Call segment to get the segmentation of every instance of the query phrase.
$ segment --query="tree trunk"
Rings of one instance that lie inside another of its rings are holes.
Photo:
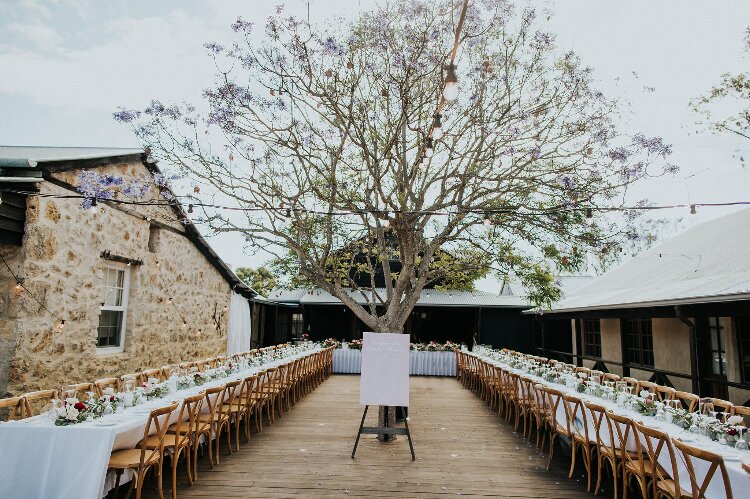
[[[395,422],[396,408],[393,406],[378,406],[378,427],[387,427],[391,428],[395,427]],[[387,442],[396,440],[396,435],[391,435],[379,434],[377,438],[382,442]],[[378,331],[376,332],[380,332],[403,333],[398,328],[392,327],[386,327],[386,330]]]

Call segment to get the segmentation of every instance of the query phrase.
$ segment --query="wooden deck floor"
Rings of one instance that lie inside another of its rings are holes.
[[[564,460],[560,460],[549,472],[545,470],[546,458],[502,421],[477,398],[453,378],[412,377],[410,419],[417,459],[412,463],[405,437],[400,437],[396,442],[384,444],[376,441],[374,436],[363,435],[355,460],[350,455],[363,408],[358,404],[359,376],[336,375],[330,378],[273,424],[257,434],[234,455],[221,455],[221,465],[212,470],[207,468],[207,458],[199,459],[199,481],[191,487],[179,487],[179,497],[271,497],[322,496],[433,497],[437,496],[586,497],[585,484],[576,479],[568,480]],[[165,493],[170,487],[168,473],[165,477]]]

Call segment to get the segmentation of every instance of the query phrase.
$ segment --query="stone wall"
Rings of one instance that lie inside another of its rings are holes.
[[[39,388],[57,388],[66,383],[89,381],[182,361],[218,355],[225,352],[230,286],[211,264],[182,233],[183,227],[169,207],[119,207],[100,202],[96,213],[81,209],[79,200],[30,197],[27,206],[27,222],[23,248],[0,247],[0,251],[24,280],[24,285],[54,314],[66,320],[63,331],[55,331],[55,319],[26,293],[17,294],[5,271],[1,282],[0,314],[0,392],[15,394]],[[103,354],[96,347],[103,269],[109,262],[99,256],[106,250],[114,254],[143,261],[143,265],[129,266],[130,286],[126,323],[124,353]],[[98,172],[144,178],[149,173],[141,163],[97,168]],[[67,189],[43,182],[40,193],[71,194]],[[61,180],[74,184],[77,170],[55,175]],[[148,217],[169,227],[152,229]],[[155,187],[151,196],[159,196]]]

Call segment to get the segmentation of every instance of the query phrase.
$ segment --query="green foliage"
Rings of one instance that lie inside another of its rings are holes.
[[[277,287],[277,279],[272,271],[265,267],[261,267],[254,269],[247,267],[238,267],[235,272],[238,277],[245,283],[263,296],[268,296],[271,290]]]

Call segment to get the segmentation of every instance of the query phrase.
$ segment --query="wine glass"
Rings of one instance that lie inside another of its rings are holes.
[[[739,432],[739,436],[737,441],[735,444],[735,448],[739,450],[748,450],[749,447],[747,442],[743,439],[743,434],[746,429],[746,427],[742,426],[735,426],[735,428]]]

